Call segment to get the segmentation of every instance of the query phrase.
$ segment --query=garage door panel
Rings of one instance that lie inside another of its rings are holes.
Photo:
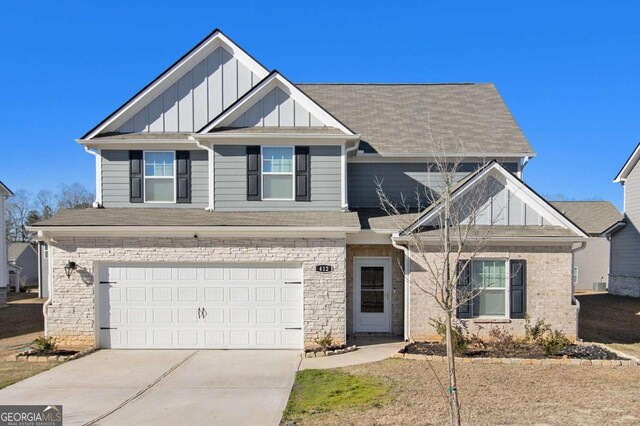
[[[99,305],[100,343],[102,347],[125,348],[301,348],[303,344],[302,327],[302,269],[296,266],[270,265],[150,265],[118,265],[101,268],[100,277],[108,283],[100,284]]]

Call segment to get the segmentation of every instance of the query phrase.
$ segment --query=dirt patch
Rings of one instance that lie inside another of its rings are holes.
[[[583,425],[620,424],[640,424],[640,368],[584,368],[578,374],[573,366],[530,366],[458,363],[457,367],[463,423],[477,425],[510,424],[579,424]],[[349,409],[306,415],[299,420],[299,424],[308,425],[365,425],[440,425],[448,423],[444,383],[446,379],[446,363],[390,359],[380,362],[340,369],[351,374],[368,376],[391,383],[390,394],[391,400],[380,405],[361,409]]]
[[[580,304],[578,337],[586,341],[606,343],[640,344],[640,298],[635,298],[603,294],[577,295]]]
[[[38,333],[42,336],[44,329],[44,317],[42,311],[42,305],[46,299],[38,298],[36,293],[8,293],[8,306],[0,309],[0,324],[3,324],[0,328],[0,347],[4,344],[3,339],[10,338],[32,333]]]
[[[571,358],[595,360],[623,360],[625,359],[610,351],[594,345],[571,345],[560,351],[558,356],[546,356],[540,346],[531,344],[521,343],[514,347],[508,348],[498,348],[494,347],[478,348],[471,348],[467,350],[464,356],[472,358],[477,357],[506,358],[526,358],[530,359],[561,358],[566,357]],[[445,345],[441,343],[425,342],[416,342],[407,345],[401,352],[410,354],[423,355],[446,356],[446,349]]]

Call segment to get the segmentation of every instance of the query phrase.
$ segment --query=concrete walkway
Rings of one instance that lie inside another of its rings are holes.
[[[221,424],[228,425],[277,425],[285,407],[300,359],[299,351],[236,351],[132,350],[128,351],[102,350],[88,356],[65,364],[0,390],[0,404],[63,404],[64,425],[98,424],[109,425]]]
[[[357,351],[344,354],[326,357],[310,358],[304,358],[300,365],[300,370],[309,369],[323,369],[338,368],[355,365],[380,361],[391,357],[401,349],[405,344],[405,342],[385,338],[371,337],[361,337],[349,342],[349,345],[357,344],[359,348]]]

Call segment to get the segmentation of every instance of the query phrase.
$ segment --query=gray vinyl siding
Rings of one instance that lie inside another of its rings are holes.
[[[640,244],[640,166],[636,165],[627,178],[625,185],[625,211],[626,225],[619,231],[613,234],[611,242],[611,275],[634,276],[640,278],[640,264],[639,260]]]
[[[381,181],[383,190],[388,198],[393,202],[398,204],[402,203],[402,196],[406,197],[406,202],[411,205],[416,205],[416,188],[420,194],[421,202],[424,206],[426,194],[434,192],[439,193],[442,188],[442,176],[436,171],[430,171],[429,165],[425,163],[348,163],[348,194],[349,206],[354,208],[363,207],[380,207],[376,181]],[[455,177],[459,180],[478,168],[481,164],[475,163],[465,163],[460,165]],[[509,171],[516,172],[518,167],[515,163],[503,164]]]
[[[246,146],[236,145],[232,146],[215,146],[214,167],[215,211],[269,211],[302,210],[312,211],[327,210],[341,210],[341,146],[310,146],[311,166],[311,201],[306,202],[286,201],[247,201],[246,190],[247,183],[246,168]]]
[[[192,202],[183,204],[155,203],[130,203],[129,160],[128,150],[102,150],[102,179],[103,203],[104,207],[153,207],[164,208],[168,207],[187,208],[206,208],[208,204],[208,152],[203,150],[191,150],[191,161],[192,171],[191,180]]]
[[[575,285],[575,290],[594,290],[594,283],[603,282],[608,282],[609,262],[609,253],[610,243],[605,237],[594,237],[588,239],[586,247],[582,250],[578,251],[574,254],[574,266],[578,271],[578,279]]]
[[[134,116],[119,127],[114,131],[123,133],[140,132],[192,132],[200,129],[259,82],[259,78],[222,46],[213,52],[138,112]]]
[[[40,266],[40,270],[39,297],[48,298],[49,296],[49,258],[44,256],[44,251],[46,244],[42,243],[39,246]]]

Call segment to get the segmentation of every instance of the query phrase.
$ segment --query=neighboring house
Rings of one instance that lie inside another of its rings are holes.
[[[525,314],[543,318],[572,337],[576,335],[577,305],[572,301],[571,254],[572,245],[588,236],[520,180],[525,163],[535,154],[493,84],[293,84],[277,71],[269,71],[217,29],[148,85],[77,141],[96,158],[96,208],[59,211],[54,217],[28,228],[49,245],[52,285],[45,312],[47,331],[63,344],[121,348],[297,348],[316,345],[315,339],[329,331],[339,345],[353,334],[370,333],[421,339],[437,337],[428,319],[439,315],[432,302],[412,284],[424,272],[408,255],[406,235],[380,210],[375,181],[377,177],[394,200],[419,188],[437,193],[443,187],[430,167],[436,153],[462,159],[456,196],[462,200],[477,185],[491,181],[493,190],[486,200],[487,212],[505,211],[485,250],[471,268],[475,278],[503,272],[504,284],[459,314],[473,332],[499,324],[523,335]],[[428,132],[453,133],[466,144],[429,145]],[[413,226],[429,229],[440,206],[436,203],[414,218]]]
[[[0,258],[0,307],[6,305],[6,296],[9,279],[9,268],[7,243],[6,226],[4,225],[6,222],[5,200],[13,195],[12,191],[0,181]]]
[[[28,287],[37,287],[39,275],[38,270],[38,254],[32,243],[24,242],[14,242],[9,244],[8,253],[9,261],[20,268],[20,277],[16,283],[12,283],[10,290],[19,291],[21,286]]]
[[[13,291],[18,292],[20,287],[20,283],[22,275],[22,268],[14,263],[10,261],[8,264],[8,274],[9,280],[8,278],[7,292]]]
[[[622,215],[613,204],[607,201],[555,201],[551,204],[588,234],[589,239],[574,248],[573,276],[574,290],[581,291],[605,291],[607,288],[610,264],[610,243],[608,239],[603,233],[622,219]]]
[[[611,239],[611,264],[609,280],[609,292],[618,295],[640,297],[640,263],[639,259],[640,249],[640,168],[638,164],[640,157],[640,143],[628,159],[614,180],[622,185],[624,190],[624,220],[610,228],[606,233]]]

